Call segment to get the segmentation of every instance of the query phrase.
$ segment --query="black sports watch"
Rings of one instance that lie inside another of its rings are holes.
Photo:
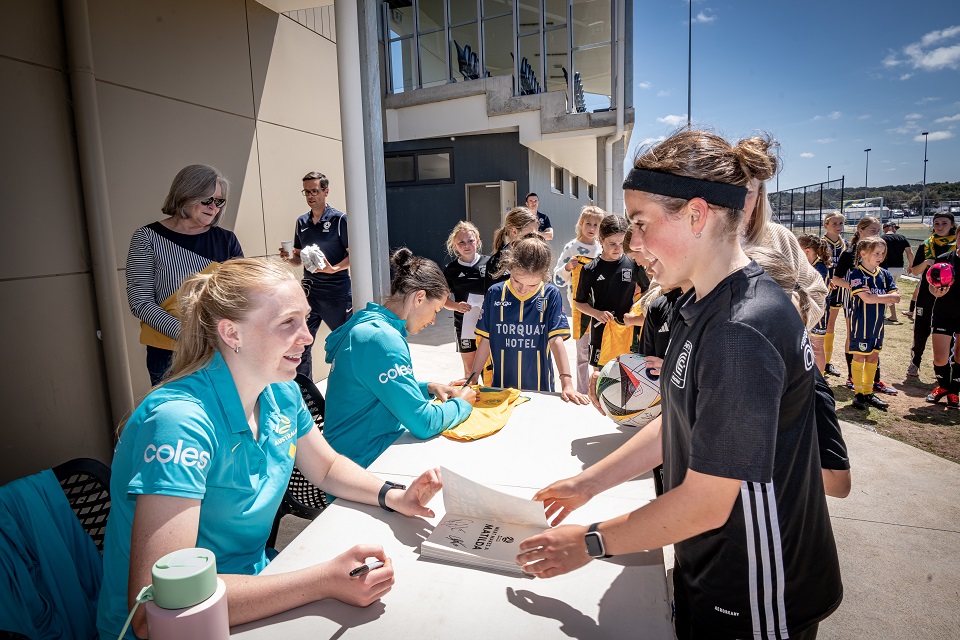
[[[385,481],[384,484],[380,490],[378,497],[379,506],[383,509],[389,512],[394,512],[394,510],[388,507],[385,500],[387,492],[392,489],[398,489],[405,490],[407,485],[396,483],[389,481]]]
[[[605,548],[602,536],[598,529],[599,523],[595,523],[590,525],[587,532],[584,537],[587,553],[593,558],[598,559],[611,557],[611,555],[607,554]]]

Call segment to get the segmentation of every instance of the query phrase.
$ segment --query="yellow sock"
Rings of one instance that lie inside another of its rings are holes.
[[[830,365],[831,362],[834,345],[835,334],[831,332],[824,335],[824,344],[825,362]]]
[[[863,391],[864,369],[865,363],[856,359],[854,359],[851,364],[852,378],[854,385],[854,389],[857,394],[861,394],[866,393]]]
[[[878,366],[878,362],[864,362],[864,391],[861,393],[868,394],[873,393],[873,386]]]

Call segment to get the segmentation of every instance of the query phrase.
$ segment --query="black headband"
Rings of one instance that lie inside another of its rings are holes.
[[[711,204],[732,209],[743,209],[748,190],[746,187],[707,180],[682,176],[656,171],[632,168],[623,183],[622,188],[689,200],[696,197],[702,198]]]

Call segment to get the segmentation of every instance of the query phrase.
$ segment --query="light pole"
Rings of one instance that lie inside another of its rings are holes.
[[[924,139],[924,154],[923,177],[922,197],[921,204],[921,224],[923,223],[926,207],[926,186],[927,156],[927,145],[929,132],[922,132]]]
[[[869,167],[869,152],[873,149],[869,148],[864,150],[866,154],[865,182],[864,189],[864,199],[868,198],[867,197],[868,173]]]
[[[827,168],[827,181],[829,184],[830,180],[830,170],[832,166],[833,165],[828,165]]]

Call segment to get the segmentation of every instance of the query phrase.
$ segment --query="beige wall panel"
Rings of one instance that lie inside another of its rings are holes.
[[[260,189],[261,185],[257,134],[255,130],[247,158],[247,164],[243,180],[245,186],[234,210],[235,218],[229,221],[225,215],[224,223],[236,233],[243,249],[245,257],[256,257],[266,255],[272,251],[266,244],[265,239],[262,194]]]
[[[66,79],[61,72],[0,57],[0,121],[4,122],[2,148],[7,170],[0,172],[0,191],[3,195],[4,234],[0,234],[0,279],[85,271],[89,269],[87,243]]]
[[[59,2],[55,0],[3,0],[0,5],[0,55],[6,56],[56,68],[61,68],[64,57],[63,49],[62,16]]]
[[[123,310],[124,324],[124,335],[130,368],[132,385],[135,404],[138,404],[150,389],[150,381],[146,366],[146,347],[139,343],[140,327],[139,320],[133,316],[126,305]],[[117,284],[122,300],[126,301],[126,285],[125,270],[118,270]]]
[[[0,315],[0,334],[7,337],[0,347],[0,362],[16,364],[11,367],[5,366],[0,374],[0,387],[5,410],[4,437],[0,446],[0,483],[36,472],[75,457],[92,457],[109,464],[112,450],[111,424],[100,343],[96,336],[96,313],[92,280],[89,274],[75,275],[0,282],[0,297],[5,301],[4,313]]]
[[[279,16],[262,7],[257,10],[250,9],[251,54],[258,120],[266,121],[341,140],[336,45],[285,16]]]
[[[319,136],[258,121],[257,129],[264,216],[268,253],[277,254],[280,241],[292,239],[295,218],[309,210],[301,193],[303,176],[310,171],[319,171],[330,179],[330,194],[327,203],[336,208],[346,212],[344,188],[342,146],[340,142]]]
[[[247,179],[254,134],[254,120],[104,83],[98,83],[98,93],[109,198],[114,229],[114,237],[118,266],[124,267],[131,236],[136,228],[162,218],[160,208],[175,174],[187,164],[202,163],[217,167],[232,183],[221,225],[233,231],[238,220],[240,207],[254,206],[259,209],[259,181]],[[249,215],[246,211],[241,218],[246,221]]]
[[[132,2],[128,0],[90,0],[89,10],[96,74],[99,79],[242,115],[254,116],[245,5],[243,0],[148,0]]]

